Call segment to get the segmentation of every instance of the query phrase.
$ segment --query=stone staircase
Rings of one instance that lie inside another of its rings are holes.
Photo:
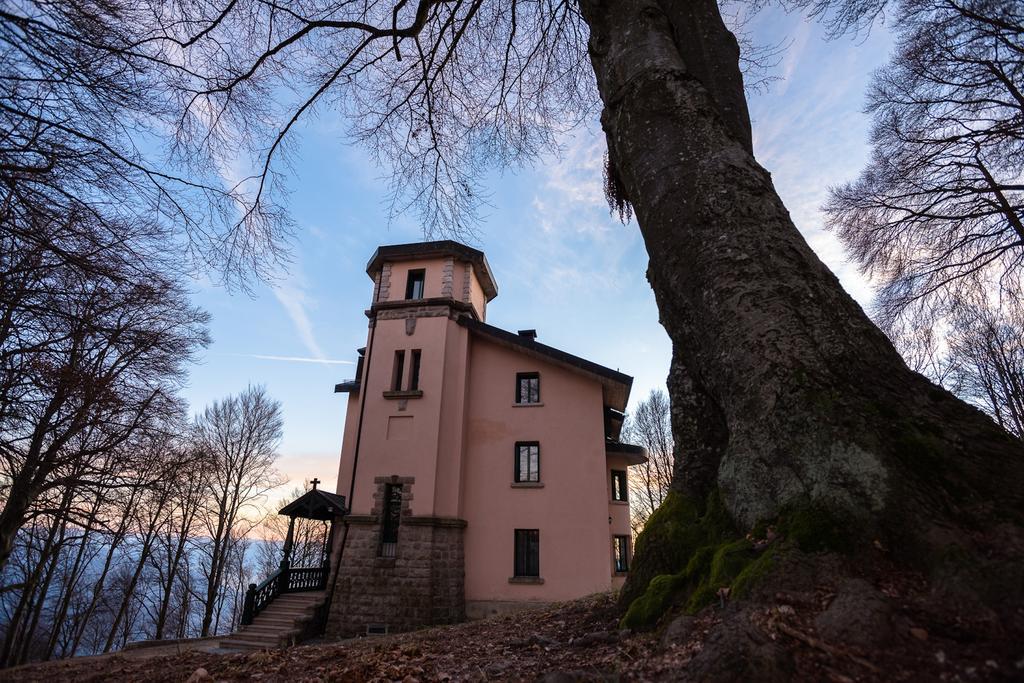
[[[246,626],[220,640],[220,648],[236,650],[260,650],[287,647],[294,644],[300,639],[315,616],[317,609],[323,605],[326,599],[326,591],[312,591],[308,592],[288,593],[279,595],[258,614],[250,625]]]

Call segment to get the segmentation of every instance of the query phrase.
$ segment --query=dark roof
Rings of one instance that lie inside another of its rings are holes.
[[[334,393],[358,393],[360,386],[360,382],[357,380],[348,380],[335,385],[334,389]]]
[[[628,463],[632,465],[642,464],[648,460],[646,449],[641,446],[623,443],[613,440],[606,440],[606,453],[611,454],[624,456]]]
[[[344,496],[317,489],[312,489],[291,503],[280,509],[278,514],[303,518],[328,521],[347,512]]]
[[[625,409],[633,379],[625,374],[520,335],[489,325],[466,316],[457,318],[458,323],[471,331],[504,345],[509,346],[528,354],[540,357],[572,370],[593,376],[602,383],[605,405],[620,411]]]
[[[424,259],[445,256],[450,256],[472,263],[481,286],[488,301],[496,297],[498,292],[490,267],[483,252],[463,244],[450,240],[379,246],[367,264],[366,272],[373,279],[385,261]]]
[[[605,406],[605,435],[607,439],[616,440],[619,438],[625,419],[625,413],[607,406]]]

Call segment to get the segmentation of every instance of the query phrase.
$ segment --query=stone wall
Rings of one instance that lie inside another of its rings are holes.
[[[413,516],[409,514],[413,478],[381,477],[376,480],[378,487],[373,515],[348,515],[348,535],[342,552],[326,627],[326,635],[344,637],[366,634],[368,626],[386,627],[389,632],[405,631],[430,625],[454,623],[465,620],[463,531],[466,523],[459,519]],[[395,558],[380,558],[380,504],[385,483],[403,483],[403,506]]]

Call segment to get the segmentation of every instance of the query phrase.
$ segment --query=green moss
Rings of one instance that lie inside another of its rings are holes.
[[[762,551],[758,551],[734,526],[716,490],[701,504],[674,492],[652,517],[637,542],[637,557],[643,556],[648,565],[639,569],[654,574],[644,583],[635,573],[631,578],[635,591],[625,603],[628,607],[620,625],[633,630],[647,630],[655,627],[664,615],[680,608],[691,614],[717,602],[721,588],[729,588],[730,599],[743,598],[772,571],[780,547],[796,546],[803,552],[831,551],[848,552],[853,548],[854,536],[839,518],[822,505],[809,503],[790,506],[775,519],[758,523],[753,538],[767,538],[771,526],[779,539]]]
[[[641,630],[647,628],[656,623],[660,618],[671,606],[684,581],[683,575],[660,575],[652,579],[643,595],[633,601],[621,622],[623,627],[635,630]]]
[[[673,539],[678,545],[672,550],[677,554],[673,573],[663,572],[650,579],[643,592],[632,599],[622,622],[623,627],[638,630],[652,629],[662,616],[677,605],[683,605],[687,612],[693,613],[718,600],[718,589],[729,587],[759,555],[748,541],[737,532],[716,490],[708,498],[699,512],[696,503],[676,493],[652,517],[637,543],[638,555],[649,549],[654,551],[654,540]]]
[[[852,534],[844,522],[825,507],[813,503],[789,507],[779,517],[779,531],[785,539],[796,542],[800,549],[806,552],[828,551],[847,552],[852,548],[853,542]]]
[[[687,614],[695,614],[701,610],[719,599],[717,595],[718,588],[705,581],[698,585],[696,589],[692,591],[689,598],[686,603],[685,610]]]
[[[721,588],[728,587],[731,591],[733,582],[758,556],[751,543],[745,539],[731,541],[717,547],[710,547],[703,549],[712,552],[712,558],[707,571],[700,574],[700,582],[687,601],[686,612],[693,614],[719,599],[718,593]],[[694,579],[698,575],[691,575]]]
[[[715,548],[711,546],[705,546],[698,549],[692,556],[686,567],[685,573],[690,576],[701,575],[708,571],[715,553]]]
[[[720,587],[729,584],[757,555],[751,543],[744,538],[720,546],[715,552],[711,564],[710,581]]]
[[[774,559],[777,551],[776,546],[770,546],[757,558],[745,566],[732,583],[730,597],[740,599],[749,596],[751,590],[755,586],[769,574],[774,565]]]

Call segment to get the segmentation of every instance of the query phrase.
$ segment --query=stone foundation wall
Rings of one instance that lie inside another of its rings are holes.
[[[389,632],[405,631],[431,625],[455,623],[465,620],[463,531],[466,523],[459,519],[410,516],[404,504],[394,559],[380,557],[380,509],[375,505],[374,514],[347,516],[348,535],[341,555],[326,627],[326,636],[348,637],[366,634],[368,626],[386,627]],[[397,483],[404,483],[407,491],[412,487],[395,477]]]

